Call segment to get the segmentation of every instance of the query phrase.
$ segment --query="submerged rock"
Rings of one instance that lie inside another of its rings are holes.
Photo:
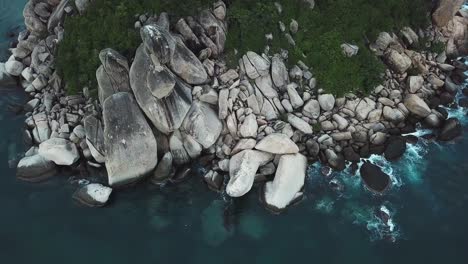
[[[279,212],[284,209],[295,200],[301,198],[302,194],[301,190],[302,190],[304,184],[307,165],[307,158],[301,154],[295,154],[293,155],[285,155],[281,156],[274,180],[271,182],[267,182],[264,187],[264,201],[268,209],[272,210],[274,212]]]
[[[112,192],[112,189],[101,184],[96,183],[92,183],[84,186],[78,189],[73,195],[73,199],[87,206],[92,207],[102,207],[107,203]]]
[[[16,174],[19,179],[30,182],[37,182],[45,180],[49,178],[54,175],[55,175],[56,171],[56,167],[55,163],[49,160],[38,154],[33,155],[25,157],[20,160],[17,166]]]
[[[152,131],[145,118],[132,95],[128,93],[121,92],[113,95],[106,99],[103,106],[104,135],[106,158],[106,167],[108,174],[109,185],[114,186],[127,184],[136,181],[150,172],[153,171],[157,164],[157,143]]]
[[[102,124],[100,120],[93,116],[88,116],[83,120],[86,137],[86,142],[94,159],[99,163],[105,163],[105,150],[103,130]]]
[[[454,139],[462,134],[462,128],[460,122],[457,118],[450,118],[445,121],[445,122],[440,131],[438,137],[439,140],[444,141],[449,141]]]
[[[203,235],[204,242],[213,247],[218,246],[234,234],[234,230],[229,229],[225,228],[224,223],[224,217],[223,215],[225,206],[223,201],[219,200],[214,200],[208,208],[204,209],[201,215],[201,219]]]
[[[361,177],[366,186],[371,190],[378,193],[382,193],[388,189],[391,184],[390,176],[383,172],[380,167],[366,161],[361,167],[360,172]]]
[[[149,53],[155,56],[159,61],[161,63],[168,66],[171,70],[187,83],[195,85],[202,84],[206,82],[208,78],[208,75],[199,59],[188,49],[180,38],[173,35],[165,29],[156,25],[147,25],[141,29],[141,35],[144,45]]]
[[[405,138],[401,137],[393,137],[388,140],[388,143],[384,153],[385,158],[388,160],[393,161],[399,159],[405,153],[406,149],[406,142]]]

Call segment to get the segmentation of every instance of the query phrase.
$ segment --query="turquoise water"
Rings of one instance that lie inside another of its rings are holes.
[[[306,200],[278,217],[270,214],[259,205],[257,191],[244,198],[233,201],[209,191],[198,174],[182,185],[159,188],[141,185],[114,193],[110,205],[101,209],[88,209],[75,204],[71,198],[80,177],[64,173],[43,184],[29,184],[16,180],[14,169],[9,168],[8,162],[24,151],[20,134],[24,118],[6,111],[10,103],[23,103],[26,99],[19,89],[0,89],[0,258],[3,263],[114,263],[241,263],[287,263],[294,261],[318,263],[465,263],[468,259],[468,193],[465,188],[468,184],[468,141],[466,136],[454,143],[439,143],[421,140],[417,145],[410,145],[403,159],[395,163],[386,163],[378,157],[371,157],[392,175],[395,186],[386,196],[375,196],[363,188],[358,177],[346,172],[334,175],[346,188],[340,193],[332,191],[324,177],[319,175],[319,165],[311,165],[306,187]],[[23,0],[8,1],[0,0],[0,7],[9,10],[9,15],[0,21],[1,32],[19,24]],[[374,213],[383,204],[393,213],[394,231],[386,233]],[[457,110],[450,113],[463,119],[465,136],[468,132],[466,111]],[[103,181],[98,175],[93,175],[90,181]],[[388,241],[392,236],[396,242]]]

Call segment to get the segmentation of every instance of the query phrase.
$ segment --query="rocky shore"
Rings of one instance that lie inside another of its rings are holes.
[[[418,125],[434,129],[436,139],[444,141],[452,140],[461,135],[460,121],[449,117],[445,108],[458,104],[464,107],[468,106],[466,97],[458,100],[468,67],[462,56],[468,56],[468,12],[460,8],[464,1],[441,0],[434,9],[432,26],[425,29],[402,28],[400,32],[383,32],[368,47],[388,65],[382,83],[368,95],[348,94],[342,97],[327,94],[314,77],[313,69],[300,61],[295,65],[287,67],[288,51],[284,50],[278,54],[270,54],[268,47],[260,54],[250,51],[243,55],[235,68],[228,68],[223,55],[228,29],[227,21],[228,9],[222,1],[192,17],[185,17],[172,24],[167,13],[161,13],[157,16],[136,15],[135,29],[140,31],[142,42],[131,61],[110,47],[99,52],[101,65],[95,74],[99,85],[97,98],[91,97],[87,86],[80,95],[67,95],[64,89],[66,85],[57,72],[54,64],[57,48],[64,34],[63,22],[66,16],[77,15],[85,11],[88,0],[29,0],[24,9],[26,30],[20,33],[17,46],[11,50],[12,55],[6,63],[0,65],[0,83],[11,82],[17,79],[31,98],[24,108],[26,115],[25,143],[31,147],[17,165],[17,178],[32,182],[42,181],[56,174],[60,168],[99,169],[107,173],[107,186],[120,187],[148,178],[152,184],[178,183],[192,175],[190,169],[195,161],[207,168],[204,178],[209,188],[235,198],[245,195],[256,186],[261,186],[260,200],[273,212],[280,212],[301,199],[308,165],[314,162],[322,162],[331,170],[343,170],[349,163],[358,171],[360,160],[374,154],[384,155],[387,160],[396,160],[404,154],[406,145],[414,139],[404,135],[414,132]],[[366,162],[359,169],[364,185],[374,193],[383,193],[392,186],[389,177],[376,165]],[[89,206],[104,206],[112,192],[111,188],[98,184],[90,184],[79,189],[74,195],[75,200]],[[417,49],[424,38],[429,45],[438,42],[446,43],[446,51],[438,53]],[[300,26],[293,19],[288,28],[280,22],[281,30],[294,46],[294,35]],[[351,59],[360,51],[357,46],[343,42],[343,59]]]

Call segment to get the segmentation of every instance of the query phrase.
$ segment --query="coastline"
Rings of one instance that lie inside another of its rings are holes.
[[[413,120],[413,116],[425,117],[427,123],[435,127],[442,126],[441,122],[444,118],[442,110],[435,108],[438,104],[426,99],[429,103],[417,98],[433,96],[439,90],[432,88],[444,86],[445,90],[449,89],[453,92],[459,90],[460,79],[457,79],[458,85],[452,81],[442,81],[441,75],[445,76],[445,72],[455,72],[466,71],[462,64],[454,62],[454,65],[445,64],[446,60],[430,54],[429,72],[433,71],[438,77],[429,79],[423,78],[421,85],[419,76],[408,81],[405,74],[394,74],[388,70],[387,79],[389,87],[396,86],[396,90],[400,90],[400,94],[388,101],[380,98],[388,98],[381,92],[386,92],[388,97],[392,95],[387,86],[377,87],[373,95],[362,99],[352,96],[345,98],[336,98],[330,95],[311,92],[307,95],[297,93],[297,87],[285,85],[291,79],[299,79],[299,82],[305,81],[311,90],[316,87],[311,88],[312,78],[307,79],[304,74],[309,69],[304,65],[288,70],[285,65],[281,63],[281,55],[266,58],[255,53],[249,53],[242,61],[240,69],[228,71],[221,61],[216,76],[213,69],[213,76],[209,75],[211,68],[206,69],[210,78],[219,77],[221,87],[217,87],[218,97],[214,102],[213,95],[213,89],[195,89],[198,77],[203,79],[203,73],[198,72],[186,75],[182,72],[176,72],[184,77],[182,83],[176,76],[176,88],[168,88],[172,82],[162,84],[163,89],[158,89],[157,94],[152,94],[157,98],[162,95],[176,91],[187,94],[187,87],[183,82],[192,82],[193,86],[190,93],[195,95],[190,100],[191,104],[185,103],[184,107],[187,115],[188,111],[194,113],[191,122],[185,121],[185,115],[172,117],[179,118],[179,122],[187,125],[186,131],[191,138],[187,140],[187,135],[183,136],[176,134],[171,135],[170,139],[161,135],[155,137],[158,150],[162,149],[159,154],[171,153],[171,157],[165,160],[172,160],[177,164],[181,164],[188,160],[201,154],[201,148],[206,148],[208,152],[212,152],[217,157],[210,163],[215,164],[212,168],[213,170],[206,179],[212,182],[222,183],[218,177],[222,177],[229,172],[232,178],[241,177],[237,186],[234,181],[227,184],[233,189],[231,196],[242,194],[245,190],[249,191],[252,186],[250,182],[256,178],[257,170],[252,172],[251,166],[257,167],[270,166],[265,169],[270,174],[260,175],[269,179],[280,162],[273,158],[273,154],[277,156],[294,156],[298,159],[292,159],[291,163],[285,163],[289,167],[302,166],[303,162],[299,156],[303,154],[290,154],[301,152],[313,160],[320,160],[337,170],[343,169],[345,160],[352,161],[361,160],[355,156],[367,157],[370,153],[383,153],[388,150],[388,141],[394,138],[398,142],[396,147],[392,147],[394,153],[388,154],[396,159],[403,154],[406,144],[406,140],[400,137],[391,137],[397,135],[409,133],[414,131],[414,124],[418,119]],[[80,119],[84,118],[87,113],[96,113],[99,118],[101,105],[95,104],[85,91],[82,96],[66,96],[62,89],[60,77],[52,73],[47,85],[41,77],[35,77],[26,70],[22,70],[21,76],[32,84],[25,83],[26,89],[35,95],[42,94],[29,102],[28,105],[33,111],[27,122],[32,131],[28,138],[37,143],[47,141],[51,138],[59,138],[68,134],[68,139],[48,141],[53,146],[59,146],[61,151],[66,150],[59,155],[52,153],[46,158],[32,149],[19,167],[30,169],[29,164],[35,165],[39,164],[41,169],[47,172],[53,168],[55,169],[55,164],[64,166],[73,165],[79,160],[92,160],[86,162],[89,166],[100,167],[98,159],[102,160],[106,143],[104,138],[104,147],[101,144],[103,140],[95,135],[108,135],[105,130],[100,132],[101,122],[106,123],[96,118],[90,118],[89,122],[83,121],[82,126]],[[410,51],[405,48],[405,42],[387,33],[380,36],[376,44],[376,52],[387,50],[389,45],[393,45],[389,52],[385,52],[385,58],[390,61],[394,70],[404,72],[409,68],[404,69],[410,60],[409,64],[420,64],[420,61],[414,62],[409,54]],[[353,127],[357,126],[364,120],[368,121],[371,112],[377,116],[378,120],[389,124],[378,127],[362,125],[364,133],[355,133],[361,131],[349,131],[350,122],[346,120],[348,111],[343,114],[343,109],[354,111],[354,115],[359,117]],[[274,194],[286,200],[287,205],[299,195],[306,175],[300,177],[297,183],[290,189],[273,188],[275,184],[270,182]],[[377,144],[367,145],[367,150],[358,153],[354,150],[350,150],[347,156],[344,147],[334,142],[355,140],[359,137],[363,138],[364,148],[366,148],[365,143],[370,141]],[[304,118],[302,106],[310,103],[307,114],[319,120],[322,129],[327,128],[330,132],[323,133],[320,137],[312,131],[312,124],[304,121],[311,117]],[[446,130],[441,138],[451,140],[455,137],[460,129],[460,124],[455,121],[449,121],[444,126],[450,125],[450,129],[441,129]],[[231,173],[231,166],[226,160],[230,157],[230,163],[235,158],[231,155],[237,144],[241,144],[244,149],[241,155],[237,157],[238,166],[232,169],[237,172]],[[139,172],[131,178],[138,179],[146,174],[151,173],[154,168],[159,169],[164,162],[160,161],[158,165],[154,164],[154,157],[144,163],[152,163],[143,172]],[[55,111],[55,117],[48,116],[41,113],[41,109],[47,111],[54,112],[51,100],[58,100],[61,105],[65,105],[68,111]],[[215,125],[208,131],[203,131],[203,124],[215,124],[219,122],[212,116],[216,116],[226,120],[226,126],[220,130],[220,125]],[[124,87],[106,87],[112,90],[132,92],[133,86],[131,74],[133,70],[127,66],[130,73],[129,84]],[[47,58],[38,65],[34,65],[37,60],[31,58],[32,68],[38,67],[43,75],[48,74],[49,68],[40,66],[51,63]],[[236,102],[241,103],[247,101],[250,110],[244,110],[244,114],[239,115],[234,108]],[[270,142],[266,146],[260,147],[260,151],[271,154],[257,160],[259,153],[258,144],[267,137]],[[149,42],[145,42],[145,38],[142,38],[147,50],[140,53],[143,59],[147,54],[148,50],[158,50]],[[139,100],[137,95],[135,99],[150,120],[152,112],[146,109],[141,101],[145,94]],[[275,102],[278,93],[288,94],[287,99],[284,104]],[[289,114],[284,122],[278,125],[278,120],[281,113],[281,108]],[[454,98],[447,91],[438,96],[442,100],[453,100]],[[407,89],[419,92],[417,96],[403,97]],[[203,132],[214,135],[215,140],[207,141],[203,140]],[[308,141],[302,142],[303,134],[312,134],[311,142],[307,146]],[[123,64],[109,64],[106,72],[108,73]],[[170,171],[172,167],[166,165],[162,170],[168,178],[171,174]],[[55,14],[67,12],[65,6],[57,6]],[[237,99],[244,91],[249,91],[249,96],[245,95],[247,100]],[[160,125],[159,129],[171,133],[173,128]],[[37,46],[54,49],[53,45],[46,42]],[[28,175],[33,178],[38,175],[35,167]],[[212,107],[204,107],[204,105],[214,103],[218,109],[217,113]],[[151,130],[147,128],[137,132],[131,131],[130,134],[139,133],[146,133]],[[272,80],[262,77],[270,75],[270,70],[279,75],[271,76]],[[170,152],[162,146],[161,141],[167,141]],[[409,36],[404,40],[408,43],[414,35],[409,30]],[[293,139],[286,139],[282,136],[277,136],[279,131]],[[162,123],[157,119],[152,120],[154,126]],[[263,108],[258,107],[259,100],[263,100]],[[39,56],[40,50],[34,54],[35,47],[32,52],[33,56]],[[249,86],[249,80],[255,82],[255,87]],[[64,30],[57,27],[58,36]],[[155,53],[159,60],[167,59]],[[432,86],[428,89],[422,87],[428,83]],[[49,91],[41,92],[46,86],[50,87]],[[257,94],[262,94],[264,98],[257,99]],[[141,113],[136,119],[145,119]],[[405,126],[392,124],[406,122]],[[190,63],[200,66],[194,59]],[[197,100],[202,103],[197,105],[192,102]],[[37,24],[29,24],[30,30]],[[223,134],[220,145],[219,134]],[[202,116],[202,120],[196,120],[198,116]],[[143,60],[143,64],[152,62]],[[53,95],[58,99],[49,99]],[[263,138],[257,132],[264,133]],[[165,69],[170,74],[172,69]],[[337,145],[342,151],[336,150]],[[114,75],[106,77],[113,79]],[[230,139],[225,138],[230,133]],[[223,147],[227,145],[232,145],[232,147]],[[232,141],[228,144],[223,141]],[[137,158],[136,163],[142,160]],[[131,67],[135,65],[136,58]],[[448,28],[446,34],[450,34]],[[99,87],[105,87],[105,83]],[[437,109],[429,109],[429,106]],[[300,117],[298,111],[302,111]],[[349,123],[345,127],[345,121]],[[213,149],[215,142],[217,147]],[[285,110],[290,107],[291,111]],[[318,117],[317,114],[317,104],[318,106]],[[253,89],[255,93],[250,93]],[[379,102],[382,107],[378,107]],[[295,113],[294,117],[290,113]],[[50,120],[55,120],[58,124]],[[60,119],[65,119],[62,123]],[[268,134],[265,130],[270,130]],[[158,177],[163,174],[158,173]],[[274,87],[279,89],[271,89]],[[283,204],[284,202],[277,202]]]

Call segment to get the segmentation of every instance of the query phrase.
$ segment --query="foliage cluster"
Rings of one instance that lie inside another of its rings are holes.
[[[303,0],[236,0],[231,2],[229,12],[229,20],[230,26],[228,38],[228,50],[238,49],[237,55],[231,54],[231,61],[235,62],[239,56],[249,50],[262,52],[266,44],[265,34],[272,33],[275,38],[268,44],[273,52],[278,52],[281,48],[289,50],[289,63],[293,64],[300,60],[311,66],[320,87],[338,96],[352,91],[369,92],[379,81],[380,76],[384,69],[382,62],[377,59],[367,47],[370,41],[374,41],[380,31],[396,32],[404,26],[410,26],[414,28],[424,28],[430,23],[429,16],[432,1],[422,0],[328,0],[316,1],[315,9],[311,10]],[[293,36],[296,43],[296,47],[291,47],[279,29],[278,22],[282,21],[288,28],[292,18],[299,22],[299,32]],[[349,43],[359,46],[360,50],[357,56],[346,58],[343,54],[340,46],[344,43]],[[283,11],[280,15],[274,6],[275,1],[281,3]]]
[[[97,89],[95,73],[100,64],[98,53],[105,48],[112,48],[118,51],[131,60],[140,42],[139,31],[134,28],[135,21],[139,19],[135,14],[158,14],[170,10],[171,20],[181,16],[192,14],[198,8],[207,6],[213,2],[209,0],[176,1],[170,0],[96,0],[91,3],[85,14],[66,17],[64,38],[59,44],[56,68],[67,83],[67,93],[73,94],[81,91],[86,85],[92,91]]]

